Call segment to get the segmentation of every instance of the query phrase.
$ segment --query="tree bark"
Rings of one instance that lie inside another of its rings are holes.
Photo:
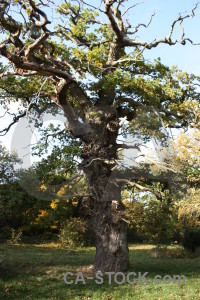
[[[82,158],[83,156],[82,166],[88,187],[88,193],[90,197],[82,202],[82,207],[85,214],[89,217],[92,228],[96,238],[96,252],[94,264],[95,271],[108,272],[126,271],[129,266],[129,253],[127,241],[127,227],[124,210],[126,209],[121,201],[121,187],[116,181],[114,177],[113,167],[115,166],[115,159],[117,159],[117,148],[116,139],[118,135],[118,131],[119,125],[116,111],[105,105],[97,108],[89,113],[92,131],[82,138],[83,148]]]
[[[113,272],[124,271],[128,269],[129,265],[129,253],[127,241],[127,232],[126,223],[118,217],[120,214],[122,209],[116,213],[116,211],[113,204],[105,202],[106,203],[98,203],[95,208],[98,214],[92,218],[93,226],[96,238],[96,253],[95,257],[94,266],[96,271],[107,272]]]

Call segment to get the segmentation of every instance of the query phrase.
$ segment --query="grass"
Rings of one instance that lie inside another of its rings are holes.
[[[109,285],[106,279],[102,285],[98,285],[92,280],[86,280],[86,285],[80,284],[67,285],[63,279],[64,273],[70,271],[75,273],[77,267],[90,265],[93,261],[95,252],[94,248],[87,248],[77,249],[75,255],[66,255],[67,250],[55,244],[33,245],[14,245],[2,244],[0,248],[0,299],[37,299],[41,300],[46,299],[94,299],[98,300],[103,299],[107,300],[112,299],[137,299],[146,300],[158,299],[166,300],[176,299],[193,300],[200,299],[200,258],[186,258],[182,259],[164,258],[152,258],[149,254],[153,246],[149,245],[130,245],[130,255],[131,267],[129,272],[148,272],[148,279],[153,279],[155,275],[159,274],[164,277],[165,275],[182,274],[186,276],[186,284],[172,284],[167,285],[163,283],[158,285],[154,284],[150,285],[142,284],[137,284],[131,285],[127,283],[119,285],[113,283]]]

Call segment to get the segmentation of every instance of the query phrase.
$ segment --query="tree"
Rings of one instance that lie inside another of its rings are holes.
[[[197,189],[199,188],[200,180],[200,149],[199,145],[200,137],[200,133],[199,129],[195,128],[189,132],[185,133],[181,133],[174,146],[176,152],[179,153],[177,157],[178,162],[177,163],[181,164],[182,169],[184,172],[188,182],[191,186]],[[196,110],[199,115],[199,110],[197,107]]]
[[[192,9],[191,13],[180,15],[172,24],[167,37],[155,39],[152,43],[139,40],[136,35],[141,27],[147,28],[152,21],[154,14],[150,17],[148,24],[139,24],[134,27],[125,20],[126,14],[130,7],[121,12],[126,1],[120,0],[107,0],[95,2],[96,7],[83,1],[65,1],[59,5],[52,1],[47,2],[28,0],[24,1],[18,0],[11,1],[5,0],[1,2],[0,25],[4,33],[0,48],[0,55],[9,61],[1,69],[1,80],[0,84],[4,108],[10,99],[18,99],[25,110],[15,114],[12,123],[0,132],[5,135],[12,125],[34,109],[39,115],[47,109],[57,107],[63,110],[67,120],[66,127],[68,139],[81,140],[81,161],[78,166],[84,173],[88,188],[87,193],[82,200],[80,211],[88,218],[96,237],[96,253],[94,265],[96,270],[107,271],[122,271],[127,269],[129,265],[129,259],[126,232],[127,223],[121,196],[121,187],[126,184],[135,184],[141,177],[145,186],[145,180],[165,181],[174,186],[173,172],[166,168],[154,173],[149,165],[135,166],[129,171],[118,163],[119,149],[130,148],[140,150],[139,144],[130,146],[118,143],[119,133],[128,131],[135,136],[139,136],[146,141],[154,134],[162,141],[166,138],[161,132],[162,125],[174,128],[186,127],[192,124],[193,115],[184,104],[189,98],[199,102],[199,95],[195,88],[194,82],[198,82],[198,78],[180,71],[163,66],[159,59],[151,63],[144,59],[143,52],[164,44],[171,45],[193,43],[190,38],[186,37],[182,24],[185,19],[194,17],[198,4]],[[180,24],[181,34],[180,39],[173,39],[174,28]],[[49,20],[48,15],[54,15],[55,19]],[[129,124],[122,123],[126,119]],[[59,21],[54,27],[55,20]]]
[[[25,215],[26,205],[29,201],[29,208],[31,204],[30,198],[26,201],[27,196],[21,188],[17,183],[18,177],[17,171],[15,169],[16,164],[21,162],[16,153],[9,153],[6,148],[0,145],[0,225],[1,229],[0,240],[5,238],[9,238],[11,233],[11,229],[18,229],[23,222]]]
[[[10,154],[6,149],[6,148],[1,145],[0,146],[0,184],[6,184],[14,182],[16,179],[16,173],[14,169],[15,164],[20,163],[20,159],[18,158],[16,153],[14,153]]]

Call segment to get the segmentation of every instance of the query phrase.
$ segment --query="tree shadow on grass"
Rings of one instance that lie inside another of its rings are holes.
[[[95,248],[86,248],[78,249],[75,255],[67,255],[66,249],[28,245],[19,245],[13,246],[4,245],[2,249],[4,253],[4,259],[0,266],[2,282],[1,282],[3,293],[1,298],[14,299],[27,299],[23,295],[28,295],[33,299],[75,299],[75,297],[90,297],[94,294],[100,295],[107,294],[109,299],[110,295],[116,290],[123,295],[123,290],[129,293],[130,289],[135,290],[138,285],[131,286],[127,283],[123,285],[117,285],[116,283],[108,284],[108,277],[105,277],[103,284],[99,285],[94,280],[87,280],[85,285],[81,283],[68,285],[64,281],[64,274],[70,271],[76,274],[76,268],[90,265],[94,262]],[[131,268],[125,273],[133,272],[137,273],[139,272],[143,273],[148,272],[148,278],[152,280],[158,274],[162,276],[169,275],[184,275],[188,278],[194,279],[200,275],[200,259],[183,259],[161,258],[154,258],[150,257],[150,250],[146,249],[139,249],[132,247],[130,251],[130,256]],[[8,293],[6,293],[7,286],[9,286]],[[75,281],[76,275],[71,279]],[[159,290],[160,286],[155,288]]]

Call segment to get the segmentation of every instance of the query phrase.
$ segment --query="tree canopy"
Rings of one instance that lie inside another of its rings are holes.
[[[0,131],[2,135],[6,134],[13,125],[32,111],[36,113],[35,117],[37,121],[42,113],[49,111],[54,114],[62,110],[66,118],[66,133],[52,129],[51,135],[59,139],[59,146],[55,147],[52,156],[52,161],[60,161],[55,165],[62,177],[66,166],[60,164],[64,155],[68,160],[72,147],[78,156],[77,164],[85,179],[88,188],[82,199],[82,212],[91,222],[91,226],[96,236],[96,249],[95,268],[102,271],[121,270],[127,269],[129,264],[126,234],[126,217],[121,199],[121,189],[126,184],[151,192],[159,198],[160,194],[149,186],[149,182],[161,182],[168,185],[175,193],[182,186],[180,173],[165,163],[159,164],[149,163],[135,164],[129,171],[120,161],[120,149],[131,149],[139,151],[142,144],[155,137],[162,145],[167,142],[169,130],[162,129],[199,128],[199,77],[164,65],[157,59],[152,62],[145,59],[144,52],[164,44],[171,46],[178,45],[195,44],[186,34],[183,21],[194,17],[198,7],[197,3],[189,13],[180,14],[172,23],[166,36],[157,38],[151,42],[140,40],[137,35],[140,29],[150,27],[155,14],[151,15],[148,24],[140,23],[133,26],[126,18],[127,11],[136,9],[137,3],[129,6],[129,2],[122,0],[110,0],[98,1],[93,4],[82,1],[64,1],[59,4],[55,1],[5,0],[0,3],[0,28],[2,32],[2,40],[0,46],[0,54],[2,58],[0,79],[1,103],[9,114],[8,105],[10,101],[19,101],[21,105],[18,112],[14,113],[12,122]],[[126,137],[127,133],[140,140],[131,145],[119,142],[119,136]],[[180,32],[175,31],[179,24]]]

